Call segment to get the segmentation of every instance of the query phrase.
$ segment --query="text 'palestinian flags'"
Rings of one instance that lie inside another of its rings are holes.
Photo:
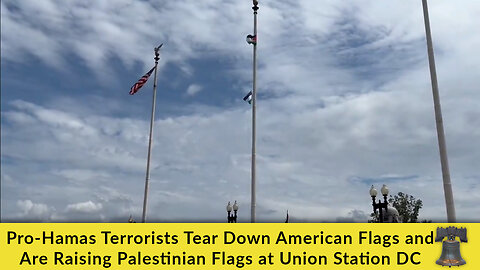
[[[249,103],[250,105],[252,101],[252,91],[251,91],[242,99],[245,101]]]
[[[134,94],[145,84],[152,73],[154,71],[155,67],[154,67],[143,76],[132,86],[130,91],[129,94],[132,95]]]

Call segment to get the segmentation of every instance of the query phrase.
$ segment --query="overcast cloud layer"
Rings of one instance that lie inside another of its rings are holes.
[[[226,201],[238,200],[240,221],[248,222],[250,218],[250,179],[251,107],[241,99],[251,88],[252,47],[244,41],[253,28],[251,1],[225,0],[132,1],[122,0],[111,1],[7,0],[1,2],[1,214],[2,220],[125,222],[131,214],[137,221],[141,218],[151,103],[152,78],[135,96],[128,96],[129,87],[153,66],[153,47],[164,42],[159,68],[159,85],[148,211],[150,221],[224,221]],[[257,217],[259,221],[283,222],[287,209],[293,222],[315,221],[366,222],[371,211],[370,185],[388,184],[392,193],[403,192],[424,200],[420,218],[446,222],[445,206],[426,49],[421,1],[390,0],[384,1],[285,0],[260,2],[258,38],[257,187]],[[430,15],[456,211],[458,221],[480,221],[480,175],[478,171],[480,156],[480,93],[479,88],[480,2],[438,0],[430,2]]]

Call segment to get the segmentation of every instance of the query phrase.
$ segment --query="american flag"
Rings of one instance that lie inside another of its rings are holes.
[[[155,67],[154,67],[143,76],[132,86],[130,91],[129,94],[132,95],[134,94],[145,84],[152,73],[154,71]]]

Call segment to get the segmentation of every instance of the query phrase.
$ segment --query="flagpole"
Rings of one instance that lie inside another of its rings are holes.
[[[437,133],[443,179],[444,192],[446,205],[447,217],[448,223],[455,223],[456,219],[452,188],[449,170],[445,137],[443,124],[437,78],[431,33],[429,20],[428,9],[426,0],[422,0],[423,9],[428,53],[430,71],[435,114],[437,131]]]
[[[154,48],[155,56],[154,60],[155,60],[154,78],[153,93],[152,108],[150,125],[149,140],[147,160],[146,174],[145,185],[144,198],[143,207],[142,222],[145,223],[146,221],[148,194],[150,175],[150,165],[152,145],[153,130],[155,113],[156,99],[157,77],[157,72],[158,62],[160,58],[159,55],[159,49],[163,44],[158,47]]]
[[[256,64],[257,38],[257,18],[258,2],[257,0],[253,0],[254,22],[254,33],[255,41],[253,44],[253,79],[252,102],[252,143],[251,178],[251,223],[255,223],[256,218],[256,214],[255,210],[256,206],[256,68]]]

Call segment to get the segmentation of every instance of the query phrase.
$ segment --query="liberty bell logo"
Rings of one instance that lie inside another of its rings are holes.
[[[465,261],[461,256],[460,251],[460,242],[455,239],[458,236],[461,242],[467,242],[467,238],[466,233],[467,232],[466,228],[458,228],[451,226],[450,227],[444,228],[438,227],[436,236],[435,241],[438,242],[442,241],[445,237],[447,238],[442,244],[442,252],[440,258],[435,262],[438,264],[444,266],[459,266],[467,263]]]

